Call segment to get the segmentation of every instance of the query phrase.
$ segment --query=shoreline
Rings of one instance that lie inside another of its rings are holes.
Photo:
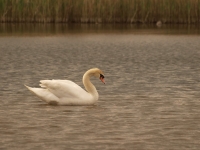
[[[116,24],[137,25],[155,25],[159,26],[166,25],[199,25],[200,23],[195,21],[188,23],[183,21],[181,22],[174,22],[168,21],[170,22],[165,21],[165,22],[158,20],[159,21],[147,22],[147,23],[139,21],[134,22],[126,21],[106,21],[102,22],[86,21],[69,21],[71,22],[67,21],[56,20],[54,21],[48,21],[44,19],[40,19],[36,21],[24,20],[14,21],[9,19],[7,20],[0,20],[0,24],[19,24],[24,23],[24,24],[28,23],[35,24],[89,24],[100,24],[104,25],[109,24]]]
[[[15,0],[9,1],[5,0],[0,3],[0,22],[7,23],[72,23],[85,23],[89,24],[102,23],[102,24],[109,23],[116,23],[139,24],[151,24],[149,23],[158,24],[172,24],[200,24],[200,1],[182,0],[169,0],[165,1],[155,0],[114,0],[81,0],[77,1],[73,0],[61,0],[57,1],[49,0]]]

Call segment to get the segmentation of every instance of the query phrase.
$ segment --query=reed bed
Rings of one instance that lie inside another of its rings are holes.
[[[199,23],[200,21],[200,0],[0,0],[0,22],[30,22],[51,23],[55,23],[60,22],[65,23],[69,22],[82,23],[154,23],[160,20],[164,23],[186,23],[184,24]]]

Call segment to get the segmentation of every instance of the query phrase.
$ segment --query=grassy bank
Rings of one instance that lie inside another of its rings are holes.
[[[200,22],[200,0],[0,0],[0,22],[39,22],[43,23],[54,22],[61,22],[94,23],[154,23],[160,20],[165,23],[187,23],[187,24]]]

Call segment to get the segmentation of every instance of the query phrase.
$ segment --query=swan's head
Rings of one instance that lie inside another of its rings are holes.
[[[104,77],[105,79],[103,71],[101,71],[101,70],[97,68],[92,68],[94,69],[90,69],[89,71],[91,74],[92,75],[98,78],[105,84],[105,82]]]

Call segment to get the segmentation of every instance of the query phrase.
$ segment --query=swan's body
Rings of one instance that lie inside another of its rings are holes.
[[[99,77],[104,84],[104,78],[103,73],[100,69],[96,68],[88,70],[84,75],[83,78],[83,83],[85,87],[86,91],[80,87],[80,86],[69,80],[41,80],[41,85],[40,83],[41,88],[35,88],[29,87],[25,85],[28,89],[41,99],[49,104],[64,105],[92,105],[96,103],[98,99],[99,96],[97,91],[95,87],[90,81],[90,77],[93,76]]]

